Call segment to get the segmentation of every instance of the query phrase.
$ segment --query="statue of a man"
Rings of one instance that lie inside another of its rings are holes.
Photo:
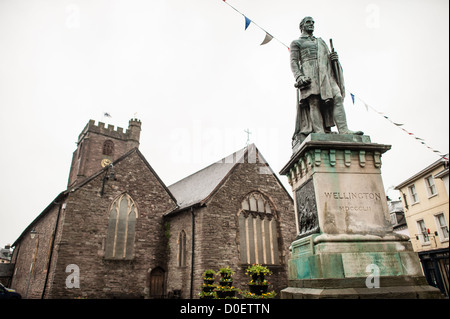
[[[342,69],[338,60],[338,56],[336,52],[330,53],[327,45],[321,38],[317,38],[313,36],[315,21],[310,17],[305,17],[300,24],[301,35],[299,39],[292,41],[290,48],[290,59],[291,69],[296,80],[296,86],[300,92],[299,96],[297,110],[296,126],[293,138],[294,142],[298,140],[301,142],[311,133],[331,133],[331,127],[336,125],[338,130],[339,134],[351,134],[364,135],[360,130],[355,132],[348,129],[343,102],[345,95],[345,89],[342,74]]]

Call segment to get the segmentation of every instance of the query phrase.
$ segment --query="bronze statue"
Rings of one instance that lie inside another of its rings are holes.
[[[305,17],[300,24],[301,35],[299,39],[292,41],[290,48],[290,59],[291,69],[296,80],[296,84],[298,96],[296,125],[293,140],[294,143],[298,141],[302,142],[310,133],[332,133],[330,128],[336,125],[338,130],[339,134],[349,134],[364,135],[361,131],[352,131],[348,129],[343,102],[345,95],[345,89],[342,68],[339,62],[337,52],[330,52],[327,45],[321,38],[317,38],[313,36],[315,21],[310,17]]]

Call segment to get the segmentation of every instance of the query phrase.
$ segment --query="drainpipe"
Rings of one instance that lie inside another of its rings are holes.
[[[194,208],[192,207],[191,206],[192,225],[192,245],[191,250],[192,248],[191,257],[191,271],[190,275],[191,279],[190,286],[190,299],[193,299],[193,287],[194,277],[193,279],[194,271],[194,261],[195,241],[195,219]]]

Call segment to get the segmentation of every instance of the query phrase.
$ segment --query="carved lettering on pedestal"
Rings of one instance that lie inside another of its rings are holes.
[[[381,194],[379,193],[367,192],[324,192],[326,198],[340,200],[354,200],[352,199],[359,200],[372,200],[377,201],[381,200]]]
[[[344,213],[353,212],[372,212],[372,204],[376,203],[381,201],[381,194],[376,192],[323,192],[325,198],[333,200],[338,201],[335,207],[337,207],[339,211]]]

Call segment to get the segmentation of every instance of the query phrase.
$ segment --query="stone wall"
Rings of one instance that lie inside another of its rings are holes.
[[[148,292],[149,278],[149,272],[157,267],[166,270],[166,239],[162,215],[174,209],[175,204],[162,186],[146,165],[136,151],[115,166],[116,181],[107,181],[104,195],[100,196],[99,192],[102,186],[103,173],[78,190],[70,194],[67,204],[63,234],[63,238],[58,245],[60,250],[55,272],[54,286],[51,297],[76,296],[101,298],[128,297],[138,298],[145,297]],[[109,214],[109,207],[116,197],[125,192],[128,193],[136,203],[138,214],[135,237],[134,256],[133,260],[104,260],[104,250]],[[66,276],[65,267],[70,264],[77,264],[80,269],[80,289],[66,289],[65,284]]]
[[[192,256],[192,217],[191,210],[189,209],[166,218],[165,226],[166,228],[166,234],[169,238],[168,253],[168,269],[167,286],[168,294],[172,294],[176,290],[181,290],[181,298],[185,299],[190,297],[191,274]],[[185,266],[179,264],[179,247],[180,243],[179,240],[180,232],[184,231],[186,235],[186,247]],[[198,226],[195,233],[198,233]]]
[[[167,270],[166,253],[167,243],[162,215],[175,209],[176,205],[136,149],[118,163],[114,168],[116,180],[106,180],[103,197],[100,193],[103,181],[104,172],[88,180],[85,184],[69,193],[65,200],[65,208],[61,214],[59,232],[56,238],[49,278],[45,298],[145,298],[149,291],[149,272],[157,267]],[[108,224],[110,204],[125,191],[134,199],[138,212],[134,245],[134,258],[130,260],[107,260],[103,257]],[[40,298],[46,271],[44,266],[51,236],[44,228],[53,229],[56,216],[56,207],[35,224],[37,232],[41,232],[35,273],[31,282],[27,281],[29,267],[35,247],[35,242],[24,236],[20,243],[20,249],[17,260],[18,270],[13,283],[18,292],[23,293],[29,284],[28,298]],[[80,288],[68,288],[65,281],[71,273],[66,272],[67,265],[76,265],[79,269]]]
[[[50,259],[50,247],[55,233],[56,220],[61,208],[61,203],[52,203],[24,232],[15,247],[11,262],[15,263],[14,276],[12,280],[11,287],[21,294],[23,298],[41,298],[49,267]],[[31,232],[33,229],[36,233],[33,239],[31,237]],[[55,254],[51,256],[54,261]]]
[[[296,237],[294,208],[292,199],[284,188],[273,174],[269,173],[268,167],[263,163],[239,163],[234,169],[228,178],[207,203],[205,207],[195,209],[195,243],[193,297],[197,298],[202,282],[202,273],[207,269],[218,270],[223,267],[230,266],[235,272],[233,285],[239,288],[248,290],[249,277],[244,273],[249,264],[244,264],[240,261],[238,222],[237,214],[246,195],[253,191],[259,191],[271,200],[275,207],[278,215],[278,241],[280,256],[280,264],[268,267],[275,273],[269,278],[273,286],[272,288],[278,291],[288,286],[288,270],[287,265],[289,254],[289,246]],[[190,211],[185,211],[170,219],[171,229],[169,273],[170,285],[182,290],[182,297],[188,297],[190,288],[191,232],[192,223]],[[177,237],[180,230],[184,229],[187,235],[187,242],[188,256],[186,269],[181,269],[173,266],[177,255]]]

